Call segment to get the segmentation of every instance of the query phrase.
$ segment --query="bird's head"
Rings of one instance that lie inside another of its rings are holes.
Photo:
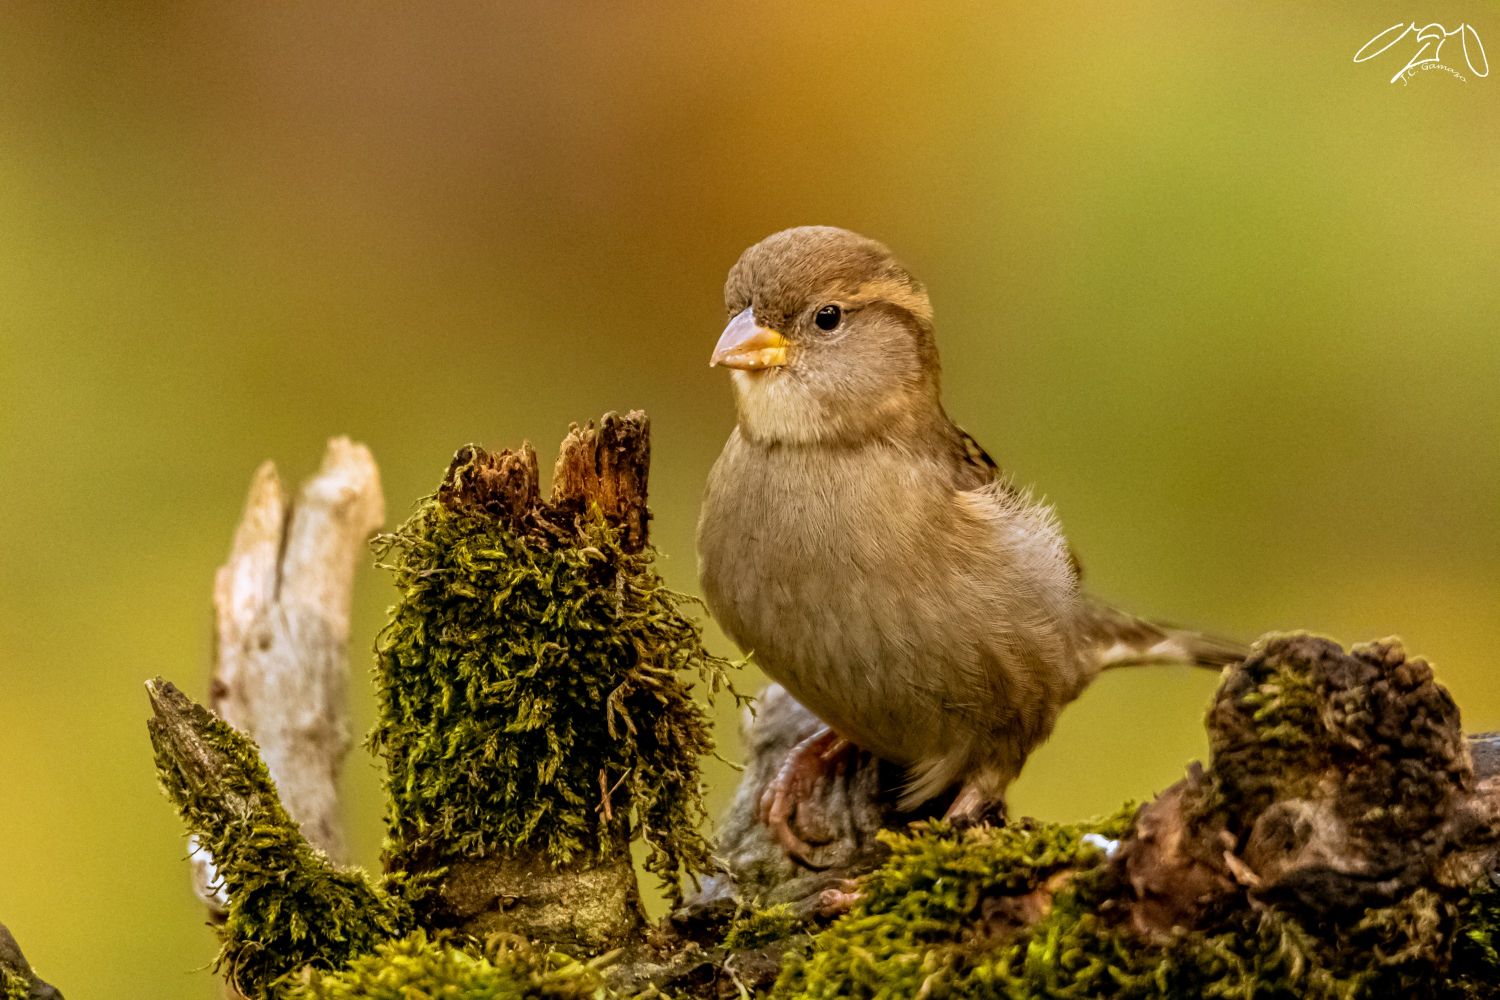
[[[724,299],[729,320],[710,363],[732,369],[741,429],[752,438],[770,442],[855,441],[884,434],[938,409],[938,360],[932,332],[932,310],[925,290],[881,243],[836,227],[809,226],[779,231],[746,250],[728,274]]]

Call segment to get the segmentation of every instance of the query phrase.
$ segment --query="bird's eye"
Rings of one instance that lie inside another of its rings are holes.
[[[832,331],[838,326],[842,318],[842,311],[838,305],[829,304],[821,307],[815,315],[814,320],[816,326],[823,331]]]

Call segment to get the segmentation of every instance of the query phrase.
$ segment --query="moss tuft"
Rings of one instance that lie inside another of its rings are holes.
[[[0,966],[0,1000],[28,1000],[31,994],[31,983],[29,979],[7,967]]]
[[[882,834],[892,852],[889,861],[863,881],[853,910],[816,938],[812,954],[789,962],[776,986],[775,996],[805,998],[897,996],[1007,996],[1027,983],[1066,977],[1079,963],[1096,961],[1061,938],[1052,915],[1086,916],[1076,901],[1081,893],[1093,898],[1104,853],[1086,834],[1116,837],[1129,822],[1130,810],[1104,820],[1074,827],[1025,820],[1000,828],[982,827],[956,831],[941,823],[915,825],[908,834]],[[1035,937],[1015,941],[1015,930],[1043,918]]]
[[[1455,796],[1472,790],[1473,780],[1456,705],[1423,659],[1407,658],[1398,640],[1391,639],[1355,646],[1347,654],[1334,642],[1307,634],[1290,634],[1263,639],[1249,658],[1225,677],[1207,717],[1215,792],[1204,805],[1225,811],[1224,822],[1238,833],[1238,820],[1254,819],[1276,803],[1303,797],[1332,798],[1323,789],[1330,775],[1342,776],[1337,804],[1345,822],[1366,842],[1386,845],[1374,860],[1395,869],[1424,854],[1411,843],[1435,832]]]
[[[651,550],[632,551],[623,544],[618,530],[593,508],[565,530],[520,530],[488,511],[432,497],[400,529],[376,542],[382,561],[394,574],[400,597],[377,643],[376,677],[381,711],[370,741],[387,762],[391,865],[419,869],[480,857],[542,855],[555,864],[621,854],[631,834],[642,837],[650,849],[646,865],[675,896],[681,871],[708,871],[709,847],[703,836],[698,757],[713,750],[710,720],[690,692],[695,678],[714,691],[727,684],[726,662],[704,652],[698,625],[684,612],[688,599],[667,589],[653,569]]]
[[[724,947],[733,951],[759,948],[771,943],[785,940],[803,930],[807,924],[807,918],[790,903],[781,903],[762,908],[748,909],[734,917],[724,939]]]
[[[1500,888],[1495,885],[1494,876],[1487,875],[1473,887],[1460,908],[1450,979],[1450,994],[1455,997],[1480,998],[1500,996]]]
[[[1178,931],[1167,937],[1143,937],[1129,928],[1117,903],[1125,893],[1118,870],[1083,835],[1091,831],[1116,836],[1123,825],[1118,816],[1103,825],[1078,827],[1026,822],[1011,827],[954,832],[938,825],[891,839],[892,859],[868,879],[856,908],[817,938],[809,957],[788,963],[774,994],[781,998],[889,997],[972,998],[1076,997],[1335,998],[1388,995],[1431,985],[1430,967],[1422,957],[1449,930],[1450,916],[1437,896],[1422,889],[1400,904],[1368,910],[1344,929],[1308,927],[1292,915],[1275,909],[1241,910],[1210,933]]]
[[[373,953],[356,958],[345,969],[331,973],[309,969],[287,993],[288,1000],[412,1000],[419,997],[439,997],[469,1000],[597,1000],[607,996],[600,973],[592,966],[557,952],[537,948],[518,938],[494,937],[477,953],[454,947],[449,942],[429,940],[421,931],[404,938],[383,943]]]
[[[306,841],[278,801],[272,781],[252,741],[160,680],[150,687],[157,715],[150,724],[161,788],[177,807],[190,834],[212,857],[229,906],[216,968],[222,968],[242,993],[253,998],[277,995],[285,978],[306,967],[337,969],[386,940],[410,930],[411,912],[400,896],[374,884],[362,870],[338,868]]]

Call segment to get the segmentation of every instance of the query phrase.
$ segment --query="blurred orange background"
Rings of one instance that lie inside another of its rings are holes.
[[[8,4],[0,14],[0,911],[42,973],[70,996],[208,997],[213,942],[189,889],[180,824],[154,786],[141,681],[160,672],[201,697],[210,653],[209,591],[256,463],[274,456],[290,480],[310,472],[330,434],[366,441],[381,462],[393,521],[433,486],[460,443],[554,446],[570,420],[641,406],[653,418],[655,536],[669,583],[694,590],[693,524],[704,476],[733,421],[726,378],[705,363],[722,324],[721,279],[743,247],[789,224],[838,223],[889,242],[934,294],[950,410],[1010,470],[1054,501],[1099,593],[1140,612],[1243,636],[1302,626],[1351,641],[1397,633],[1434,660],[1473,729],[1500,726],[1500,322],[1500,77],[1430,73],[1390,85],[1402,56],[1352,63],[1363,42],[1407,14],[1380,4],[1169,3],[1151,5],[729,5]],[[1214,677],[1166,667],[1108,675],[1072,709],[1016,787],[1012,811],[1056,818],[1087,816],[1169,785],[1204,747],[1200,720]],[[347,768],[351,836],[360,862],[375,864],[381,832],[378,771],[360,749]],[[357,730],[371,719],[363,671],[391,589],[373,568],[358,578],[354,659]],[[1500,59],[1500,11],[1476,1],[1416,13],[1474,27]],[[735,775],[711,764],[712,808],[722,807]],[[721,733],[734,756],[734,713],[721,705]]]

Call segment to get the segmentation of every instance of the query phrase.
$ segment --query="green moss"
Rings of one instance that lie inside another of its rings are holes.
[[[414,1000],[439,997],[454,1000],[544,1000],[590,1000],[607,996],[598,970],[565,955],[538,949],[519,939],[496,938],[474,953],[418,933],[381,944],[374,953],[354,959],[345,969],[333,973],[309,970],[287,994],[291,1000]]]
[[[1461,906],[1450,978],[1450,994],[1456,997],[1479,998],[1500,996],[1500,891],[1491,877],[1487,876],[1473,887]]]
[[[1302,791],[1287,786],[1289,776],[1317,774],[1325,765],[1329,747],[1319,718],[1321,705],[1313,673],[1303,661],[1288,657],[1251,656],[1231,677],[1231,682],[1210,711],[1209,737],[1215,777],[1223,796],[1248,816],[1255,815],[1273,799]],[[1225,724],[1221,710],[1217,726],[1213,717],[1219,706],[1232,706],[1236,724]]]
[[[28,1000],[31,990],[31,981],[19,973],[7,967],[0,966],[0,1000]]]
[[[898,996],[1010,996],[1009,989],[1050,968],[1058,973],[1071,966],[1075,949],[1064,947],[1051,930],[1028,940],[1003,943],[1008,929],[1042,909],[1077,913],[1078,875],[1067,875],[1068,885],[1048,885],[1051,878],[1084,865],[1097,867],[1103,851],[1083,838],[1089,832],[1114,837],[1127,821],[1121,815],[1096,824],[1071,828],[1026,820],[1000,828],[980,827],[957,832],[942,824],[917,825],[907,834],[882,834],[892,852],[887,863],[862,882],[855,908],[818,937],[808,958],[789,962],[775,990],[775,996],[807,998]]]
[[[746,950],[761,947],[772,942],[781,941],[803,930],[807,921],[791,903],[783,903],[757,909],[748,909],[737,915],[731,923],[724,940],[724,946],[731,950]]]
[[[1102,824],[1072,827],[1026,821],[1006,828],[954,832],[938,824],[889,838],[892,859],[866,881],[856,908],[815,939],[811,955],[787,965],[774,993],[781,998],[889,997],[964,998],[1094,997],[1319,998],[1375,997],[1431,987],[1430,968],[1423,958],[1452,924],[1445,905],[1424,889],[1396,905],[1366,910],[1339,928],[1304,926],[1294,915],[1271,908],[1242,909],[1210,933],[1178,932],[1165,938],[1143,938],[1124,923],[1117,903],[1125,894],[1119,873],[1082,834],[1092,831],[1118,837],[1127,823],[1125,812]]]
[[[1377,867],[1395,870],[1428,854],[1456,797],[1471,794],[1473,782],[1456,705],[1423,659],[1409,658],[1395,639],[1353,646],[1347,653],[1335,642],[1301,632],[1264,638],[1245,662],[1227,675],[1208,713],[1212,793],[1205,797],[1200,817],[1217,810],[1222,824],[1237,833],[1273,803],[1303,798],[1331,800],[1356,841]],[[1325,790],[1331,776],[1339,777],[1337,797]]]
[[[229,906],[222,932],[223,946],[217,962],[248,997],[277,996],[283,979],[306,967],[341,969],[352,957],[372,951],[381,942],[410,930],[410,910],[400,897],[373,883],[363,871],[337,867],[305,840],[276,797],[274,786],[253,742],[169,686],[157,681],[152,691],[158,716],[151,724],[158,773],[164,792],[176,805],[189,831],[212,857]]]
[[[1328,640],[1295,634],[1269,640],[1226,678],[1208,715],[1212,766],[1157,802],[1154,827],[1130,843],[1138,852],[1115,864],[1084,842],[1080,829],[1033,823],[956,833],[937,825],[891,839],[891,860],[869,878],[854,910],[818,937],[807,960],[787,967],[776,988],[781,997],[1095,997],[1349,998],[1413,995],[1495,996],[1500,990],[1496,929],[1499,891],[1487,883],[1465,893],[1444,882],[1445,861],[1456,849],[1482,849],[1483,839],[1460,844],[1446,838],[1488,836],[1451,819],[1472,785],[1455,706],[1422,660],[1408,660],[1395,641],[1356,647],[1347,654]],[[1251,892],[1230,876],[1226,847],[1258,862]],[[1127,827],[1122,813],[1108,825],[1117,832]]]
[[[616,531],[596,515],[562,537],[517,533],[487,512],[452,508],[430,497],[402,527],[377,543],[401,593],[377,645],[376,679],[381,711],[370,741],[387,762],[389,844],[394,866],[424,868],[461,859],[538,852],[557,864],[621,852],[630,835],[642,836],[650,849],[646,866],[675,894],[681,870],[707,871],[710,849],[703,837],[698,758],[713,749],[710,720],[690,692],[695,678],[715,690],[726,683],[725,662],[704,652],[698,626],[685,612],[686,598],[665,588],[652,566],[651,552],[626,552]]]

